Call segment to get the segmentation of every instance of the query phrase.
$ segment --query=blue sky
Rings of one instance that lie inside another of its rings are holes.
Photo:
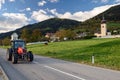
[[[120,0],[0,0],[0,33],[6,32],[17,29],[18,28],[23,27],[25,25],[31,24],[43,21],[47,19],[53,18],[55,17],[71,19],[79,21],[84,21],[95,16],[100,13],[101,13],[106,10],[113,6],[118,5],[120,2]]]

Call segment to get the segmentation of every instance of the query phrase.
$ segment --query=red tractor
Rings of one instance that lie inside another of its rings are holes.
[[[34,57],[31,51],[27,51],[25,43],[25,41],[21,40],[13,40],[12,39],[11,44],[12,45],[11,48],[9,48],[8,47],[7,52],[6,56],[8,61],[12,61],[13,64],[17,64],[18,62],[18,60],[29,61],[27,62],[32,62]]]

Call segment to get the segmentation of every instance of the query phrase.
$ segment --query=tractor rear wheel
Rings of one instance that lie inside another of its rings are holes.
[[[7,49],[6,58],[9,62],[10,61],[12,60],[12,53],[10,49]]]
[[[27,54],[28,61],[31,62],[33,61],[33,55],[31,51],[30,50]]]
[[[17,64],[18,60],[18,54],[13,54],[12,57],[12,62],[13,64]]]

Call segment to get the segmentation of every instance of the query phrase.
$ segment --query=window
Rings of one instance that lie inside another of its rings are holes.
[[[25,43],[23,42],[15,42],[15,46],[14,44],[15,48],[16,48],[20,47],[25,48]]]

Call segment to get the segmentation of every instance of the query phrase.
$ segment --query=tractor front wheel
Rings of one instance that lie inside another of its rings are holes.
[[[7,49],[6,58],[9,62],[10,61],[12,60],[12,54],[11,49]]]
[[[18,54],[13,54],[12,57],[12,62],[13,64],[17,64],[18,60]]]
[[[30,50],[27,54],[28,61],[31,62],[33,61],[33,55],[31,51]]]

